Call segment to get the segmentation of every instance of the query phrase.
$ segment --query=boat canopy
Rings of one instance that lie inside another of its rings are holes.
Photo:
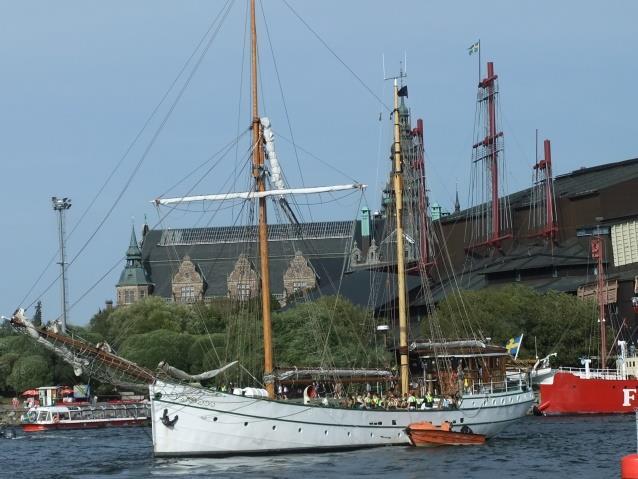
[[[295,381],[324,380],[337,379],[356,382],[359,379],[382,379],[391,380],[397,375],[391,371],[374,369],[364,369],[354,368],[350,369],[318,368],[296,368],[292,369],[278,369],[276,372],[276,381]]]
[[[491,357],[510,356],[505,347],[497,345],[489,344],[479,340],[457,340],[445,342],[419,341],[414,342],[409,346],[410,351],[422,358],[440,358],[463,357]]]

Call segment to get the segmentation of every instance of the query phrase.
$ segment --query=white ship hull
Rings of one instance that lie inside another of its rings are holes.
[[[437,425],[447,420],[458,427],[467,426],[475,433],[492,437],[511,423],[526,415],[533,401],[533,392],[518,389],[494,394],[477,394],[463,399],[458,409],[400,410],[365,410],[310,406],[297,403],[244,397],[188,386],[157,381],[150,389],[154,452],[156,456],[205,456],[329,450],[410,444],[404,429],[413,422],[430,421]],[[179,417],[171,427],[162,422],[165,409],[170,420]]]

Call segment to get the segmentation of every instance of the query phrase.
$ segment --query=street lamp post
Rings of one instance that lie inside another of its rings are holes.
[[[62,333],[66,333],[67,313],[68,306],[67,295],[66,261],[65,252],[65,239],[64,216],[64,211],[69,209],[71,206],[71,198],[62,198],[52,197],[53,210],[59,212],[58,225],[59,235],[60,253],[61,279],[61,287],[62,297],[61,302],[62,306],[61,323],[61,329]]]

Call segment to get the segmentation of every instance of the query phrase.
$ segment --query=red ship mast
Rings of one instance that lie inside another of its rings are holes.
[[[412,135],[416,138],[417,148],[415,166],[419,180],[419,189],[418,194],[419,210],[418,214],[420,247],[419,262],[419,270],[426,271],[428,267],[432,265],[430,260],[429,235],[429,227],[427,213],[428,204],[427,193],[424,154],[424,131],[422,119],[417,119],[417,126],[412,131]]]
[[[550,140],[546,139],[544,142],[544,159],[538,162],[534,165],[535,175],[535,185],[543,185],[544,190],[543,192],[545,207],[544,221],[540,230],[529,237],[543,237],[554,242],[557,238],[558,228],[555,211],[553,180],[551,153],[551,147]]]
[[[490,183],[491,194],[490,199],[490,214],[486,219],[487,240],[470,246],[466,250],[472,250],[483,246],[500,248],[502,241],[513,236],[503,232],[499,194],[499,157],[502,152],[502,141],[497,141],[504,136],[502,131],[497,131],[497,117],[496,98],[498,94],[498,90],[496,81],[498,77],[494,72],[493,62],[487,62],[487,76],[479,84],[479,97],[478,101],[486,106],[485,127],[486,135],[484,139],[474,144],[472,148],[476,151],[474,162],[484,161]]]
[[[600,335],[600,359],[599,364],[601,369],[605,368],[607,352],[606,341],[605,306],[607,292],[605,286],[605,282],[603,260],[603,245],[602,238],[598,235],[591,239],[591,250],[592,258],[597,260],[597,298],[599,313]]]

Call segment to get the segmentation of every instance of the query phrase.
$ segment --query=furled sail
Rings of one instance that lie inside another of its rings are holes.
[[[170,366],[167,362],[163,361],[158,364],[158,369],[177,379],[189,381],[199,381],[213,378],[222,372],[238,363],[238,361],[234,361],[223,366],[223,367],[195,375],[190,374],[177,368]]]
[[[76,376],[80,376],[88,365],[88,361],[77,357],[65,347],[61,345],[56,345],[42,337],[35,326],[27,318],[22,307],[14,313],[12,320],[20,321],[24,326],[26,334],[27,334],[39,343],[54,353],[72,366]]]
[[[73,366],[76,374],[85,373],[102,381],[119,386],[131,387],[136,384],[138,389],[143,385],[147,386],[155,381],[156,375],[150,370],[109,352],[106,347],[96,347],[86,341],[42,328],[36,328],[25,315],[23,309],[18,309],[9,320],[13,329],[32,338]]]
[[[269,117],[263,117],[259,120],[262,126],[262,133],[264,144],[265,157],[269,164],[270,184],[277,190],[285,190],[285,184],[282,173],[281,167],[278,160],[275,148],[274,139],[274,134],[271,127],[271,123]],[[293,224],[300,224],[287,199],[284,195],[280,195],[277,199],[289,221]]]
[[[274,143],[274,135],[272,131],[270,119],[267,117],[262,117],[260,121],[263,128],[263,133],[265,152],[266,158],[270,165],[270,180],[275,189],[280,190],[285,190],[285,185],[282,174],[280,165],[276,153]]]
[[[289,195],[303,195],[325,193],[356,189],[363,190],[368,186],[358,183],[340,185],[315,187],[295,188],[290,188],[278,190],[255,191],[208,195],[199,195],[187,197],[167,198],[159,198],[153,201],[157,205],[165,205],[176,204],[200,201],[222,201],[234,199],[258,199],[272,196]]]

